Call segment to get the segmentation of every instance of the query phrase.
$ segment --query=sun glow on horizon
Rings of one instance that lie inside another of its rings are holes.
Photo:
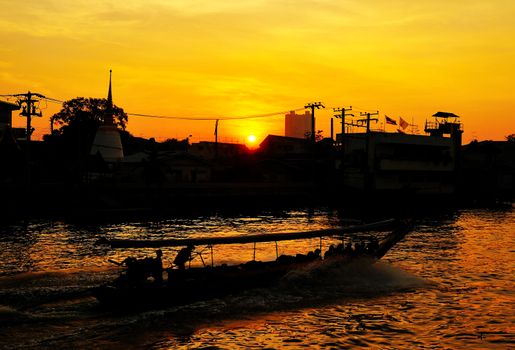
[[[254,145],[256,143],[256,139],[257,140],[255,135],[254,134],[250,134],[247,138],[247,143],[248,141],[249,145]]]
[[[465,126],[464,143],[474,139],[503,139],[515,129],[515,96],[513,92],[515,49],[515,22],[511,20],[515,3],[504,0],[447,2],[424,0],[406,6],[407,0],[373,1],[369,2],[325,0],[313,6],[312,2],[272,2],[260,0],[212,2],[200,0],[193,7],[190,1],[132,0],[121,3],[113,0],[68,2],[53,0],[34,6],[29,2],[3,2],[0,18],[1,57],[0,62],[1,94],[16,94],[30,90],[58,100],[68,100],[78,96],[106,98],[107,92],[107,71],[113,67],[113,102],[130,114],[208,118],[255,115],[297,109],[312,101],[322,101],[328,108],[316,111],[316,127],[329,135],[333,109],[352,104],[357,117],[361,111],[379,110],[381,114],[406,116],[423,129],[424,121],[437,111],[449,111],[461,116]],[[126,129],[135,136],[165,140],[169,138],[183,139],[192,133],[198,141],[213,139],[214,120],[152,119],[131,115]],[[243,120],[220,120],[219,134],[220,140],[236,140],[251,147],[268,135],[284,135],[284,115],[275,117]],[[58,103],[42,104],[43,118],[33,118],[34,140],[50,132],[49,118],[60,110]],[[13,112],[13,126],[24,127],[26,119]],[[59,9],[59,21],[55,21],[55,10]],[[250,129],[256,141],[249,141]],[[334,125],[339,134],[340,124]]]

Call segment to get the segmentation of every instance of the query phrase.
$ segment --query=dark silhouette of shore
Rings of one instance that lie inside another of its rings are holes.
[[[252,152],[241,145],[229,145],[215,156],[206,151],[202,155],[186,140],[170,140],[163,142],[132,137],[126,133],[122,138],[127,159],[114,165],[105,162],[97,155],[89,155],[86,148],[73,148],[68,140],[48,136],[44,141],[33,141],[31,147],[30,184],[25,177],[27,165],[23,156],[25,144],[18,141],[15,148],[4,136],[1,146],[5,166],[1,180],[4,186],[4,200],[1,207],[5,219],[29,217],[64,217],[80,219],[121,216],[125,217],[162,215],[219,210],[270,209],[283,207],[302,206],[360,207],[366,210],[381,210],[384,206],[404,208],[431,206],[450,206],[503,203],[513,201],[515,142],[474,142],[462,148],[460,166],[451,174],[455,179],[455,191],[448,193],[417,193],[409,188],[397,190],[360,189],[346,187],[342,184],[341,170],[333,165],[341,156],[327,140],[317,143],[313,149],[307,140],[292,141],[301,148],[294,152],[282,152],[269,144],[262,145],[261,149]],[[204,148],[214,147],[212,143],[205,143]]]

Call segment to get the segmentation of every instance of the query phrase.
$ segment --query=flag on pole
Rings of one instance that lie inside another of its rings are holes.
[[[399,117],[400,119],[399,118],[399,123],[402,129],[406,129],[409,125],[408,122],[407,122],[403,119],[401,118],[403,117]]]
[[[385,120],[387,124],[397,125],[397,123],[394,119],[390,118],[386,115],[385,116]]]

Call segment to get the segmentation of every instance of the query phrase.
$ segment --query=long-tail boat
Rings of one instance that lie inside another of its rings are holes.
[[[209,299],[235,293],[244,290],[271,286],[279,282],[288,272],[308,267],[311,264],[323,264],[337,259],[345,262],[361,257],[368,257],[373,261],[381,258],[412,229],[408,221],[387,220],[375,223],[338,228],[303,232],[259,234],[224,237],[152,240],[105,239],[98,242],[100,244],[107,244],[114,248],[144,248],[183,247],[178,255],[185,257],[182,262],[176,257],[176,265],[162,271],[160,253],[156,259],[151,258],[139,259],[129,258],[120,263],[115,263],[126,268],[117,279],[112,282],[94,289],[93,294],[102,304],[113,307],[140,307],[187,304],[195,301]],[[229,244],[238,244],[282,241],[315,238],[331,237],[343,240],[346,235],[353,233],[392,230],[380,241],[370,240],[366,246],[358,242],[353,249],[349,243],[346,248],[340,243],[336,248],[332,245],[324,255],[319,248],[305,255],[301,254],[294,256],[282,255],[273,261],[259,262],[254,260],[236,265],[214,265],[212,256],[210,265],[206,265],[200,254],[204,266],[187,268],[185,262],[190,260],[195,247]],[[166,272],[167,278],[162,278],[163,272]]]

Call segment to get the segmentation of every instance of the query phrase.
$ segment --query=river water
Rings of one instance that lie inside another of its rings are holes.
[[[191,218],[171,218],[152,221],[84,225],[62,222],[39,221],[0,227],[0,347],[8,349],[27,348],[75,348],[226,349],[333,348],[412,349],[416,348],[457,349],[503,349],[515,347],[515,211],[513,207],[500,210],[477,209],[452,211],[422,216],[416,222],[414,230],[379,262],[357,261],[350,264],[327,264],[291,273],[275,287],[249,291],[217,299],[155,310],[119,312],[102,308],[91,295],[90,289],[114,278],[120,270],[107,259],[119,261],[130,255],[153,255],[153,251],[113,250],[93,244],[100,238],[175,238],[313,230],[357,223],[356,219],[331,210],[290,210],[239,215],[213,215]],[[244,262],[253,258],[253,245],[215,246],[214,264]],[[319,246],[320,240],[279,242],[278,253],[306,252]],[[256,259],[266,261],[276,257],[276,244],[259,243],[256,248]],[[175,252],[170,249],[164,249],[164,265],[169,264]],[[358,240],[382,233],[363,233],[348,238]],[[204,259],[210,262],[210,254],[203,252]],[[322,243],[326,248],[331,242],[325,239]]]

